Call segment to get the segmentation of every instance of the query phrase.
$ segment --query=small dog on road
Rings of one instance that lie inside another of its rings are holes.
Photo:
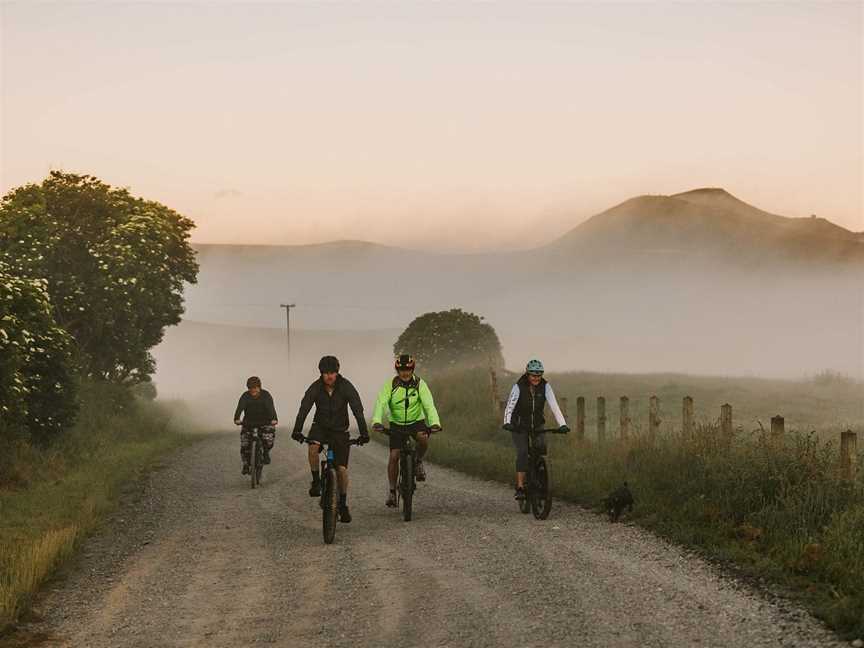
[[[627,482],[625,481],[622,486],[613,491],[604,501],[604,508],[608,515],[611,523],[617,522],[621,514],[625,508],[632,514],[634,503],[634,499]]]

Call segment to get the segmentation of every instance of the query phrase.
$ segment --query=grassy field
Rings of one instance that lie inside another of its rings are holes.
[[[100,517],[115,504],[122,485],[134,479],[158,457],[190,439],[179,431],[184,429],[177,408],[156,403],[133,400],[125,391],[116,387],[85,388],[79,421],[65,438],[47,451],[37,451],[25,445],[3,448],[4,457],[0,485],[0,630],[16,619],[27,606],[31,596],[58,564],[71,554],[79,541],[98,524]]]
[[[606,376],[595,374],[548,376],[559,395],[568,395],[571,417],[579,394],[591,404],[598,394],[607,396],[607,442],[600,446],[589,432],[585,443],[577,443],[574,436],[550,438],[549,451],[555,495],[594,509],[604,496],[627,479],[638,501],[632,520],[677,542],[698,549],[711,558],[731,563],[743,574],[779,582],[797,592],[817,615],[848,637],[864,636],[864,463],[854,484],[840,479],[836,431],[849,427],[861,431],[861,386],[835,377],[807,383],[746,379],[740,380],[679,376]],[[515,453],[492,408],[488,372],[474,371],[430,379],[446,429],[433,443],[430,459],[485,478],[512,482]],[[651,445],[642,431],[647,425],[647,399],[654,393],[669,405],[659,439]],[[630,396],[633,423],[628,441],[617,439],[617,399],[621,394]],[[690,439],[681,434],[680,409],[684,394],[694,397],[699,425]],[[734,406],[737,429],[732,439],[724,442],[715,420],[724,401]],[[787,437],[777,445],[757,425],[779,412],[787,417]],[[509,389],[511,376],[499,377],[500,397]],[[594,429],[593,408],[588,410],[588,429]]]

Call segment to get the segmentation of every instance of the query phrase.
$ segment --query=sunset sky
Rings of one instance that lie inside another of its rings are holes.
[[[862,3],[574,3],[570,4],[292,3],[7,3],[2,3],[2,114],[0,184],[2,191],[44,177],[51,168],[90,173],[177,209],[198,222],[197,242],[304,243],[351,238],[419,248],[474,249],[529,246],[550,240],[595,213],[637,194],[675,192],[716,185],[766,210],[791,216],[818,214],[851,229],[862,230]]]

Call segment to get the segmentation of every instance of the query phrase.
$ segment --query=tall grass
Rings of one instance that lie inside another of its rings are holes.
[[[109,386],[85,385],[79,422],[63,439],[44,452],[19,443],[0,449],[4,456],[3,471],[0,475],[0,629],[13,622],[27,606],[38,586],[50,576],[56,566],[69,556],[83,537],[97,525],[101,517],[115,503],[123,483],[134,478],[159,455],[187,439],[180,431],[185,427],[176,409],[156,403],[134,400],[125,390]]]
[[[669,427],[652,444],[636,424],[628,440],[612,440],[601,445],[591,440],[578,444],[573,436],[548,439],[554,495],[594,508],[612,490],[627,479],[637,499],[634,521],[678,542],[700,549],[711,557],[732,561],[745,573],[771,578],[799,591],[818,615],[849,636],[864,634],[864,480],[861,473],[854,484],[841,479],[838,468],[839,444],[813,433],[790,433],[777,444],[761,429],[749,433],[739,429],[731,439],[723,439],[717,425],[705,421],[689,438]],[[447,430],[433,442],[430,459],[486,478],[509,482],[514,478],[514,453],[508,433],[502,431],[491,405],[486,372],[471,371],[439,377],[432,383]],[[748,394],[748,400],[758,400],[758,394]]]

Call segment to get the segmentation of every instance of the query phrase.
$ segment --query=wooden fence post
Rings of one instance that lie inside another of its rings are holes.
[[[660,419],[659,414],[659,400],[657,396],[652,396],[649,401],[649,437],[652,443],[655,441],[659,430]]]
[[[771,418],[771,442],[782,442],[785,431],[785,421],[784,417],[778,415]]]
[[[576,434],[575,438],[579,443],[585,440],[585,398],[580,395],[577,399],[576,422]]]
[[[682,411],[682,428],[685,438],[692,438],[693,434],[693,399],[689,396],[685,396],[683,400]]]
[[[597,398],[597,437],[598,443],[603,443],[605,440],[606,427],[605,398],[601,396]]]
[[[625,441],[629,436],[630,419],[629,414],[629,398],[623,395],[620,399],[620,413],[619,417],[620,427],[620,438]]]
[[[850,430],[841,433],[840,458],[840,463],[841,475],[843,479],[851,481],[855,479],[857,471],[857,434]]]
[[[722,435],[727,439],[731,438],[732,434],[732,406],[727,403],[721,406],[721,411],[720,422]]]

